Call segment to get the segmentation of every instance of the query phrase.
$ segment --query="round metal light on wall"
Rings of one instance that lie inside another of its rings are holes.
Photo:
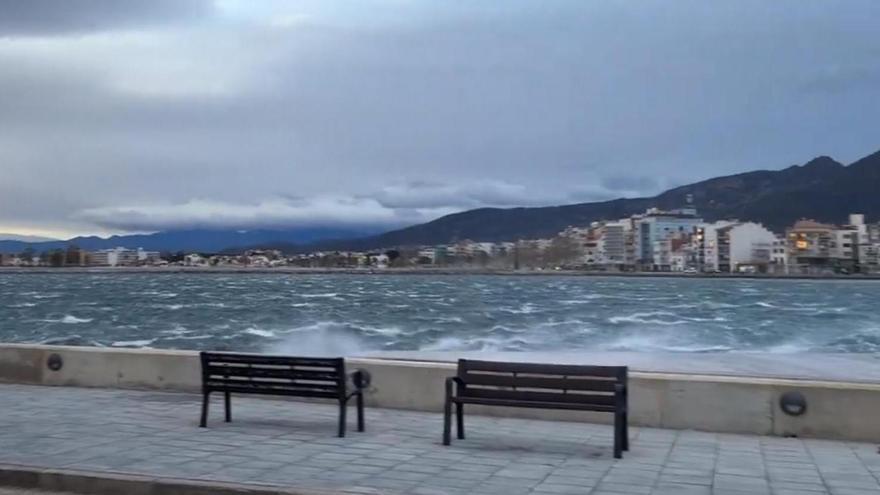
[[[48,357],[47,362],[47,366],[50,370],[55,371],[59,371],[63,366],[63,360],[59,354],[53,353]]]
[[[361,369],[356,369],[351,375],[352,382],[356,388],[365,389],[370,387],[371,381],[371,374],[367,370]]]
[[[805,397],[801,392],[795,391],[790,391],[783,394],[780,398],[779,403],[780,407],[785,414],[792,416],[801,416],[807,411],[807,402]]]

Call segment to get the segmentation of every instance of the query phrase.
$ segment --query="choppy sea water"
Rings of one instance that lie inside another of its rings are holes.
[[[719,279],[526,276],[223,274],[85,274],[81,273],[33,274],[0,274],[0,341],[126,347],[238,350],[300,354],[404,350],[576,351],[581,350],[712,352],[758,351],[769,352],[880,352],[880,281]]]

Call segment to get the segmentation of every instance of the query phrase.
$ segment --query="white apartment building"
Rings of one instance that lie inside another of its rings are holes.
[[[760,272],[766,270],[772,259],[773,249],[777,236],[760,224],[751,222],[744,222],[731,227],[727,231],[728,250],[729,254],[728,265],[731,272],[740,271],[747,267],[757,268]]]
[[[719,232],[740,222],[734,221],[724,220],[711,223],[707,223],[699,225],[694,229],[694,234],[692,239],[693,247],[697,257],[696,263],[698,268],[702,271],[730,271],[722,269],[722,251],[727,251],[721,245]]]
[[[88,253],[88,263],[92,266],[108,266],[112,267],[119,266],[132,266],[157,263],[161,260],[159,252],[150,251],[146,251],[141,248],[135,250],[122,247],[118,247],[110,249],[100,250]]]
[[[419,250],[417,254],[417,258],[430,260],[430,264],[434,264],[437,256],[436,249],[433,247],[429,247],[427,248],[423,248]]]
[[[626,242],[628,226],[627,222],[622,222],[605,222],[599,229],[599,236],[598,247],[600,255],[601,264],[609,266],[620,266],[627,263],[626,250]]]
[[[185,266],[207,266],[209,259],[196,253],[186,254],[183,261]]]
[[[779,237],[777,236],[772,245],[771,258],[770,265],[771,263],[771,270],[778,273],[788,273],[788,265],[789,263],[788,254],[785,237]]]
[[[696,252],[697,265],[704,271],[733,272],[743,270],[766,270],[773,260],[774,244],[779,242],[777,237],[762,225],[752,222],[729,221],[725,220],[699,226],[695,230],[692,245]]]

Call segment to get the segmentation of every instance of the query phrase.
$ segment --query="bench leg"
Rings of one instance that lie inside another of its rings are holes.
[[[356,399],[358,427],[358,432],[365,432],[364,409],[364,399],[362,393],[358,393]]]
[[[225,392],[225,422],[231,422],[231,395],[229,391]]]
[[[623,451],[629,451],[629,445],[628,422],[628,413],[624,413],[623,416],[623,448],[622,446]]]
[[[451,441],[451,400],[447,397],[444,407],[444,414],[443,437],[443,445],[450,445]]]
[[[206,427],[206,422],[207,422],[210,393],[205,391],[203,394],[203,399],[201,417],[199,426],[203,428]]]
[[[622,414],[618,413],[615,413],[614,426],[614,458],[618,459],[622,458],[622,454],[624,439],[623,441],[624,433],[624,426]]]
[[[457,434],[457,439],[464,439],[465,437],[464,429],[463,408],[463,404],[459,403],[456,403],[456,412]]]
[[[341,400],[340,403],[339,419],[338,432],[338,437],[344,437],[346,428],[346,417],[347,403],[345,400]]]

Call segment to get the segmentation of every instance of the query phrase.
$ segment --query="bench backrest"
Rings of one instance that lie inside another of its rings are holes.
[[[210,390],[260,394],[328,398],[338,398],[344,396],[346,383],[344,358],[327,358],[280,356],[272,356],[252,354],[201,352],[203,387]]]
[[[523,402],[566,403],[611,407],[615,405],[615,385],[626,385],[628,370],[626,366],[595,366],[483,361],[460,359],[458,363],[458,376],[464,384],[459,389],[458,394],[465,397]]]

